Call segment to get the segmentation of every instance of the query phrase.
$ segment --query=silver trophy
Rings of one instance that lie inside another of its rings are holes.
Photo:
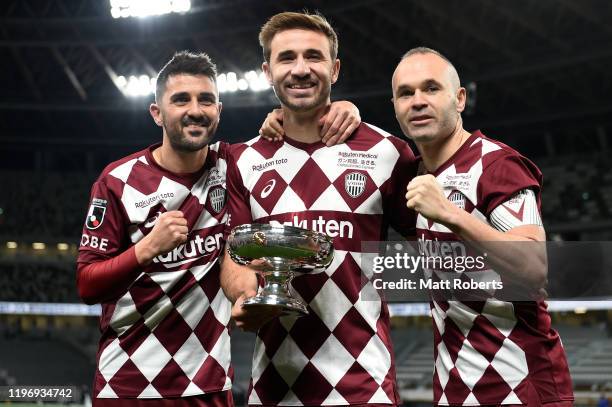
[[[263,224],[246,224],[234,228],[228,238],[228,251],[232,259],[239,264],[248,266],[263,276],[265,284],[256,296],[246,299],[243,304],[245,308],[265,305],[283,308],[283,314],[308,315],[307,306],[301,300],[292,296],[289,284],[296,273],[306,273],[315,269],[327,267],[333,259],[333,247],[331,238],[327,235],[310,230],[290,226]]]

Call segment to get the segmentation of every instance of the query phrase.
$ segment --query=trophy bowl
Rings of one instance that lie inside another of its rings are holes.
[[[285,315],[308,315],[307,306],[300,299],[293,297],[289,284],[296,273],[306,273],[315,269],[328,267],[333,259],[333,248],[332,239],[327,235],[310,230],[291,226],[264,224],[246,224],[234,228],[227,240],[229,254],[233,261],[242,265],[246,265],[261,275],[265,282],[264,286],[255,297],[248,298],[243,302],[243,307],[269,306],[280,307]]]

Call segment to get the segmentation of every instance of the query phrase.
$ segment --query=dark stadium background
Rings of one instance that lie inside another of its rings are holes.
[[[59,307],[59,303],[78,303],[74,282],[74,260],[87,205],[90,185],[105,164],[162,139],[146,110],[152,97],[126,98],[111,81],[111,75],[152,75],[178,50],[206,51],[216,62],[220,73],[232,71],[239,75],[259,68],[263,57],[257,40],[258,29],[274,12],[307,10],[322,12],[337,29],[340,41],[341,77],[333,92],[333,99],[349,99],[359,106],[363,120],[400,135],[390,100],[390,77],[404,51],[421,44],[439,50],[454,62],[471,97],[464,118],[468,130],[478,129],[514,147],[537,163],[544,173],[543,216],[550,241],[584,241],[584,259],[609,258],[612,229],[612,97],[612,3],[606,0],[480,0],[348,1],[192,0],[189,13],[139,18],[111,18],[109,1],[81,0],[3,0],[0,9],[0,385],[71,384],[86,392],[92,380],[97,336],[97,317],[87,315],[89,308]],[[562,267],[550,271],[551,286],[566,297],[596,297],[593,303],[562,302],[552,316],[565,344],[580,406],[594,404],[603,391],[612,398],[612,313],[608,301],[612,293],[601,289],[602,281],[609,283],[611,270],[598,261],[577,273],[559,274]],[[406,405],[415,405],[430,398],[431,360],[430,320],[416,305],[397,309],[393,322],[399,382]],[[224,107],[218,137],[231,142],[253,138],[266,113],[277,105],[272,91],[222,93]],[[236,333],[233,346],[237,375],[236,398],[242,402],[249,370],[252,336]]]

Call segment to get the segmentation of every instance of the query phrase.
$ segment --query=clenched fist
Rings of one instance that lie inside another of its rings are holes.
[[[413,209],[431,221],[438,223],[448,224],[450,215],[459,208],[452,204],[445,196],[441,187],[433,175],[416,176],[408,185],[406,196],[408,208]]]
[[[148,263],[158,255],[166,253],[187,241],[188,230],[187,221],[181,211],[171,211],[163,213],[159,216],[151,232],[136,244],[136,254],[139,264],[143,265]]]

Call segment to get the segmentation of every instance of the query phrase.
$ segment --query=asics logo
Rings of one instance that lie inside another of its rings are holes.
[[[276,180],[274,179],[272,179],[268,181],[264,187],[261,192],[260,197],[264,199],[268,197],[270,195],[274,188],[276,184]]]

